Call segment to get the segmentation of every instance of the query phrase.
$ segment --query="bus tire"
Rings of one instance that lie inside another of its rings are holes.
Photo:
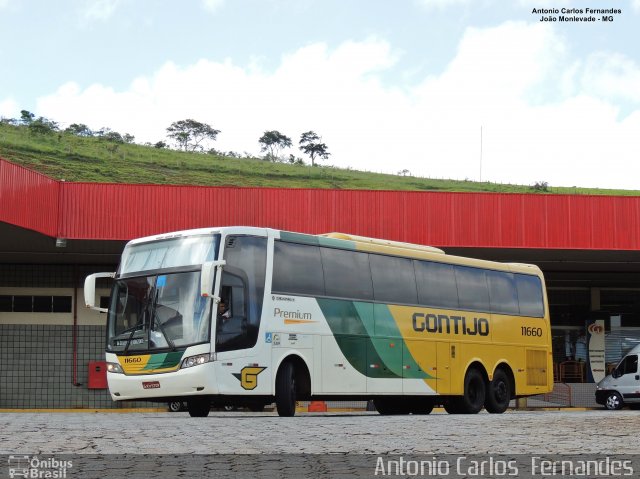
[[[488,384],[484,405],[486,410],[490,413],[494,413],[499,414],[504,412],[508,408],[512,394],[510,381],[507,375],[503,369],[497,369],[494,374],[492,380]]]
[[[448,414],[459,414],[462,412],[461,411],[458,404],[457,398],[452,398],[447,400],[443,403],[443,407]]]
[[[475,368],[470,368],[465,375],[464,386],[464,392],[462,396],[454,400],[454,402],[461,413],[466,414],[477,414],[482,408],[484,404],[486,395],[486,388],[483,376],[479,370]]]
[[[377,398],[372,401],[377,411],[382,415],[395,415],[408,414],[410,413],[410,409],[404,400],[400,397],[387,397],[383,398]]]
[[[276,381],[276,387],[275,396],[276,408],[279,416],[284,417],[292,417],[295,415],[297,395],[296,391],[295,372],[293,362],[287,361],[282,364],[277,374]]]
[[[411,400],[411,413],[415,415],[427,415],[431,413],[434,407],[434,402],[431,398],[425,397],[416,397]]]
[[[209,413],[211,405],[211,401],[207,398],[195,398],[187,400],[187,407],[190,417],[207,417]]]

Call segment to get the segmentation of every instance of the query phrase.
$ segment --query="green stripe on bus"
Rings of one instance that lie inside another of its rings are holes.
[[[372,368],[371,365],[387,366],[380,357],[363,323],[363,319],[371,322],[373,318],[373,305],[365,303],[361,305],[360,310],[366,309],[370,311],[363,311],[363,317],[361,317],[354,303],[350,301],[327,299],[317,299],[319,305],[343,354],[353,368],[365,376],[378,378],[382,377],[391,378],[400,378],[401,376],[388,367],[380,367]]]
[[[387,304],[373,304],[373,312],[375,321],[365,321],[364,323],[370,336],[376,338],[373,343],[376,348],[379,355],[388,367],[396,373],[406,378],[429,379],[434,379],[434,377],[423,371],[410,353],[404,341],[391,312]],[[366,303],[355,303],[356,309],[361,305]],[[392,343],[395,347],[389,347]]]
[[[434,377],[422,370],[410,353],[403,340],[392,315],[387,305],[342,300],[324,299],[318,298],[318,303],[342,352],[352,367],[368,377],[375,378],[434,379]]]
[[[143,370],[148,370],[161,369],[175,367],[179,363],[182,358],[184,351],[176,351],[176,352],[152,354],[148,361]]]

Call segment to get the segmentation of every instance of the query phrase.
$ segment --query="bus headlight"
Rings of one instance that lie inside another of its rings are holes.
[[[121,368],[120,364],[111,362],[107,362],[107,372],[116,373],[123,373],[122,366]]]
[[[192,367],[196,365],[203,364],[210,361],[210,354],[208,353],[189,357],[184,359],[182,363],[182,368],[187,368]]]

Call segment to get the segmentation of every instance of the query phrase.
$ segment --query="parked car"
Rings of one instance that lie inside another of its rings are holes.
[[[635,409],[640,407],[640,373],[638,369],[638,358],[640,354],[640,345],[637,345],[623,358],[611,374],[607,376],[597,384],[595,396],[597,403],[603,405],[610,410],[620,410],[623,406],[628,405]]]

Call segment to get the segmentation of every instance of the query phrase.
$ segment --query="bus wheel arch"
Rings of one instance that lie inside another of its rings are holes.
[[[277,412],[281,416],[291,417],[295,415],[296,401],[303,399],[308,399],[311,394],[311,381],[308,367],[303,359],[297,355],[289,355],[282,361],[278,367],[275,380],[275,399]]]
[[[487,382],[485,404],[485,409],[490,413],[494,413],[499,414],[504,412],[508,407],[511,400],[515,395],[515,380],[511,369],[506,363],[501,363],[496,368],[492,376],[492,380]]]

